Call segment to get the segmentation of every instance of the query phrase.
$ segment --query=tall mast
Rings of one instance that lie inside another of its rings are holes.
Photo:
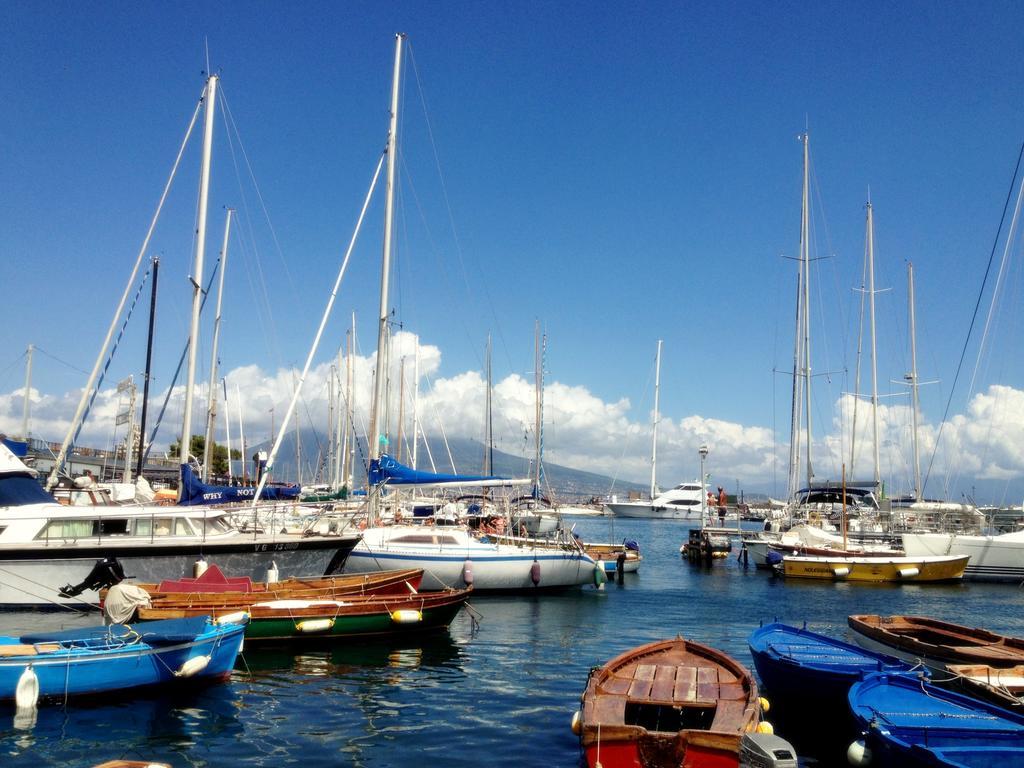
[[[333,363],[329,369],[327,382],[328,388],[328,395],[327,399],[328,413],[327,444],[328,444],[327,455],[324,465],[326,472],[318,479],[333,488],[336,481],[335,464],[334,459],[336,454],[335,433],[335,411],[336,401],[335,386],[338,376],[338,370]]]
[[[210,468],[213,457],[213,448],[217,401],[217,377],[218,349],[222,304],[231,221],[234,210],[228,207],[220,259],[220,270],[217,301],[215,314],[210,369],[210,378],[207,419],[204,448],[203,467],[203,482],[209,482]]]
[[[370,421],[368,454],[371,461],[379,459],[381,452],[380,422],[387,361],[387,345],[389,302],[388,296],[393,226],[395,172],[396,168],[398,113],[402,43],[405,36],[401,33],[396,35],[389,129],[387,145],[387,167],[382,266],[376,364],[374,382],[374,390]]]
[[[419,366],[420,358],[418,337],[417,335],[414,351],[414,383],[413,406],[413,437],[411,463],[412,469],[417,469],[418,455],[418,438],[420,430],[419,421]]]
[[[802,317],[803,263],[801,260],[798,264],[798,276],[795,307],[794,352],[792,378],[790,449],[788,483],[788,498],[793,499],[799,488],[799,467],[801,451],[801,440],[802,379],[801,375],[802,339]]]
[[[810,487],[813,476],[812,453],[811,388],[810,310],[809,273],[809,160],[808,133],[802,135],[803,151],[803,181],[801,227],[801,255],[803,267],[803,325],[804,385],[807,461],[807,486]]]
[[[657,429],[660,418],[659,407],[660,381],[660,375],[662,340],[658,340],[657,345],[655,378],[654,387],[654,408],[652,420],[652,442],[651,465],[650,499],[654,500],[656,493],[656,475],[657,453]]]
[[[485,395],[485,435],[483,475],[493,475],[493,433],[492,410],[492,357],[491,336],[489,332],[487,339],[485,369],[486,386]]]
[[[243,485],[248,485],[248,475],[247,471],[248,461],[244,436],[244,428],[242,408],[242,400],[240,394],[240,387],[236,380],[236,397],[240,440],[242,479]]]
[[[535,444],[534,481],[533,494],[536,499],[540,497],[542,441],[541,433],[542,425],[542,407],[543,376],[542,369],[543,365],[540,346],[540,328],[538,319],[535,323]]]
[[[152,355],[158,280],[159,257],[152,257],[153,281],[152,279],[150,308],[147,341],[146,363],[144,375],[143,394],[140,423],[140,442],[136,470],[136,476],[141,477],[143,473],[144,463],[146,453],[145,448],[149,393],[151,377]]]
[[[184,465],[188,463],[191,440],[193,402],[199,329],[200,312],[202,297],[201,285],[203,276],[210,168],[218,77],[212,74],[207,81],[201,175],[200,182],[196,253],[194,264],[194,274],[192,278],[193,296],[190,329],[190,335],[183,422],[179,451],[180,464]],[[178,496],[180,502],[183,484],[179,483]]]
[[[352,464],[355,449],[354,402],[354,391],[353,387],[354,375],[354,362],[353,358],[355,325],[355,313],[352,317],[353,326],[347,333],[346,343],[345,428],[342,444],[342,458],[340,480],[341,485],[351,489],[350,480]]]
[[[221,384],[223,388],[224,405],[225,438],[227,454],[228,480],[230,485],[233,477],[231,459],[230,413],[227,389],[226,379],[222,379]],[[243,464],[244,462],[244,454],[243,456]]]
[[[920,500],[922,493],[918,433],[919,408],[918,377],[916,361],[916,337],[913,268],[912,261],[908,265],[908,293],[911,363],[911,371],[908,377],[911,389],[912,401],[912,432],[914,475],[914,500]]]
[[[23,415],[22,432],[21,436],[23,440],[28,441],[30,436],[29,430],[30,408],[31,375],[34,346],[29,343],[26,353],[26,371],[25,386],[23,392]]]
[[[405,401],[405,356],[400,357],[399,382],[399,397],[398,420],[396,440],[397,443],[395,455],[396,460],[401,461],[402,453],[402,445],[404,437],[404,425],[405,415],[404,411]]]
[[[870,320],[872,381],[872,411],[874,455],[874,474],[873,478],[876,489],[880,485],[880,453],[878,407],[876,343],[875,302],[873,215],[873,208],[869,200],[867,204],[867,230],[869,286],[868,284]]]

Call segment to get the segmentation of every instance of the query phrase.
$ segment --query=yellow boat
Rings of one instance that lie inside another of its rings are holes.
[[[802,578],[837,581],[886,582],[935,582],[961,579],[966,568],[969,556],[901,556],[895,557],[825,556],[793,555],[784,557],[778,568],[787,578]]]

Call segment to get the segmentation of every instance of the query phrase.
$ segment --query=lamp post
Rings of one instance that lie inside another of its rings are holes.
[[[705,481],[704,462],[708,454],[708,448],[706,444],[702,444],[699,448],[700,462],[701,496],[701,526],[705,526],[707,503],[707,495],[705,487]]]

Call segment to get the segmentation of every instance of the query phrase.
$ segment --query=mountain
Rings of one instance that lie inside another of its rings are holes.
[[[444,473],[480,474],[483,468],[484,446],[480,441],[466,438],[449,438],[446,449],[444,442],[437,438],[429,438],[429,451],[421,441],[418,450],[417,463],[419,469]],[[612,487],[612,479],[604,475],[550,463],[544,461],[544,489],[559,499],[568,501],[606,496]],[[325,470],[318,474],[315,470],[318,465],[326,464],[327,438],[323,435],[308,429],[301,432],[302,483],[320,482]],[[493,453],[493,475],[510,478],[532,478],[532,457],[517,456],[495,449]],[[284,441],[275,464],[275,480],[293,482],[296,478],[296,441],[293,437]],[[615,492],[620,495],[633,491],[646,492],[645,486],[616,479]],[[250,458],[257,450],[270,451],[271,443],[267,442],[246,448]],[[367,453],[365,441],[360,441],[357,452],[357,462],[366,462]],[[404,464],[411,464],[411,458],[404,453],[399,460]],[[357,485],[361,477],[357,474]]]

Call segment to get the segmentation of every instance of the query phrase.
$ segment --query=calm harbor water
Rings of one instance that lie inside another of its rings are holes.
[[[590,668],[635,645],[679,634],[721,648],[751,666],[745,638],[760,620],[807,621],[812,629],[845,637],[849,613],[903,613],[929,615],[1024,636],[1024,592],[1015,586],[970,584],[882,586],[789,582],[740,566],[735,555],[708,568],[689,565],[677,552],[688,531],[684,522],[577,520],[575,530],[588,540],[638,539],[645,559],[639,572],[599,592],[591,587],[556,595],[473,598],[473,614],[462,611],[447,633],[395,644],[380,641],[267,650],[247,647],[230,682],[169,697],[154,695],[98,704],[43,705],[32,728],[14,727],[13,708],[0,709],[0,766],[89,766],[113,758],[163,761],[174,766],[406,766],[436,762],[453,767],[503,763],[574,768],[580,764],[578,745],[569,728]],[[12,634],[45,626],[69,626],[98,621],[59,614],[0,614],[0,634]]]

